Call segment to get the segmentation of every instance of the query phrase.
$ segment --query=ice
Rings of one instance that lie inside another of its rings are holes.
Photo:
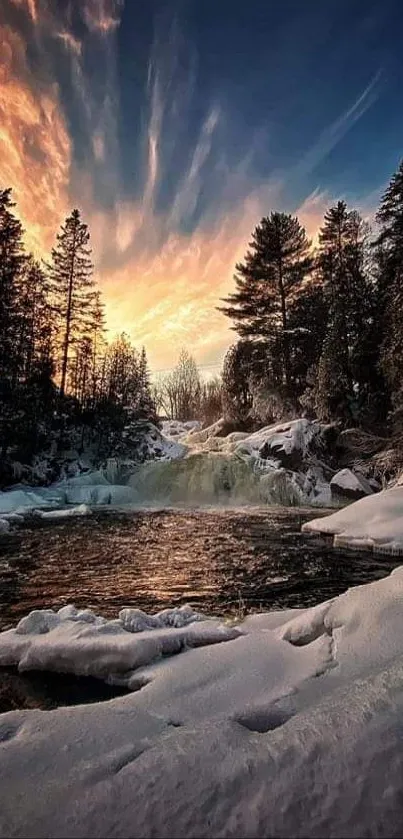
[[[44,499],[43,495],[33,490],[21,490],[19,489],[0,492],[0,514],[2,513],[15,512],[16,510],[31,509],[46,506],[46,499]]]
[[[86,504],[80,504],[80,505],[73,507],[65,509],[58,509],[47,511],[40,511],[41,518],[48,520],[53,519],[58,520],[66,518],[75,517],[86,516],[91,514],[91,508]]]
[[[19,663],[20,669],[40,668],[91,674],[131,686],[133,693],[113,701],[52,711],[16,711],[0,716],[0,835],[48,837],[193,837],[400,837],[402,820],[403,758],[401,739],[403,716],[403,570],[402,566],[380,581],[350,589],[345,594],[312,608],[254,615],[234,626],[215,619],[204,619],[189,607],[150,615],[129,607],[112,621],[69,605],[58,610],[34,611],[14,629],[0,634],[0,663]],[[175,627],[178,615],[186,616],[187,626]]]
[[[303,525],[304,532],[315,532],[334,535],[334,545],[362,549],[373,550],[378,553],[397,555],[403,554],[403,487],[397,486],[371,496],[365,497],[325,518],[315,519]]]
[[[124,629],[131,632],[139,632],[148,629],[160,628],[169,626],[179,628],[187,626],[191,623],[205,619],[205,616],[195,611],[186,604],[180,607],[167,609],[161,611],[154,615],[150,615],[139,609],[128,608],[122,609],[119,613],[119,618]]]
[[[86,486],[74,486],[66,488],[66,499],[69,504],[82,504],[95,506],[100,505],[112,505],[117,506],[129,504],[135,502],[135,495],[130,487],[126,486],[112,485],[90,485]]]

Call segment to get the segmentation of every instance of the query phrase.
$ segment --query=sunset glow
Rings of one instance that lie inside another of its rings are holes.
[[[47,257],[61,222],[73,206],[78,206],[90,228],[96,274],[104,293],[109,334],[125,330],[137,345],[145,343],[153,369],[170,367],[183,344],[189,347],[201,365],[218,365],[233,336],[225,317],[215,310],[221,298],[230,289],[236,261],[241,258],[256,222],[273,208],[298,212],[310,236],[315,237],[323,212],[332,200],[346,192],[342,179],[337,183],[323,167],[329,156],[373,109],[382,92],[383,72],[377,61],[328,109],[319,128],[317,115],[312,109],[312,127],[301,140],[299,153],[287,164],[274,154],[276,119],[267,102],[261,102],[261,119],[248,126],[248,103],[241,90],[233,100],[222,79],[200,92],[204,53],[193,41],[173,2],[171,12],[157,13],[157,4],[124,4],[123,0],[82,0],[80,4],[31,0],[4,0],[0,13],[2,56],[0,71],[0,184],[12,188],[26,232],[27,245],[38,256]],[[371,210],[369,196],[383,186],[384,171],[372,172],[370,182],[356,186],[357,203]],[[144,34],[141,47],[136,41],[135,23]],[[129,49],[131,30],[134,52],[138,50],[138,62]]]

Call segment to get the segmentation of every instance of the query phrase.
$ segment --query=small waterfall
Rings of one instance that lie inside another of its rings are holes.
[[[137,504],[178,505],[200,506],[205,505],[242,505],[279,504],[287,506],[299,505],[302,499],[302,494],[291,475],[283,469],[262,472],[253,468],[253,459],[243,459],[239,455],[220,452],[199,452],[182,459],[161,462],[155,461],[144,464],[130,477],[129,484],[135,495]]]
[[[245,461],[234,455],[226,455],[219,453],[198,453],[179,460],[146,463],[132,475],[129,482],[137,497],[139,503],[205,505],[246,504],[257,504],[261,502],[259,491],[259,478]]]

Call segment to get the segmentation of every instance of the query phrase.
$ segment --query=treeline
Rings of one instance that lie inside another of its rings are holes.
[[[94,281],[88,229],[77,210],[73,210],[60,229],[49,262],[40,263],[25,251],[23,227],[15,214],[11,189],[0,190],[0,430],[2,469],[7,458],[29,463],[34,455],[52,439],[57,449],[65,446],[71,428],[80,429],[81,449],[89,440],[100,454],[108,455],[126,427],[138,419],[155,419],[155,407],[152,398],[145,350],[138,353],[124,334],[108,345],[105,339],[104,309],[100,292]]]
[[[248,422],[253,414],[265,421],[302,411],[325,420],[333,420],[374,430],[385,427],[386,421],[394,429],[401,430],[403,406],[403,161],[385,193],[377,213],[375,230],[371,230],[358,212],[341,201],[326,211],[315,248],[297,218],[284,213],[274,212],[262,219],[254,231],[244,261],[236,266],[235,291],[226,298],[221,309],[232,321],[240,340],[228,351],[223,367],[223,396],[225,413],[237,422]]]
[[[169,373],[162,375],[154,382],[152,390],[155,404],[159,413],[171,419],[185,421],[199,419],[206,427],[222,416],[222,385],[221,378],[217,376],[204,382],[201,376],[195,360],[184,347],[180,353],[177,364]]]

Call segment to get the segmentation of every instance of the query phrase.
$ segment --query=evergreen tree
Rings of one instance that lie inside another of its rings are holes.
[[[221,418],[223,413],[222,396],[222,379],[217,375],[216,377],[202,383],[201,389],[199,411],[199,418],[203,423],[203,425],[207,427]]]
[[[15,205],[12,201],[11,194],[11,189],[0,190],[0,375],[3,387],[15,379],[18,369],[18,361],[15,349],[16,339],[18,332],[20,316],[19,297],[21,278],[26,258],[24,252],[22,225],[13,212]]]
[[[222,399],[224,418],[240,427],[248,425],[253,405],[253,400],[251,386],[251,379],[254,369],[255,346],[252,341],[242,340],[231,346],[227,352],[223,362],[222,381]]]
[[[94,300],[94,284],[92,278],[91,252],[88,246],[90,237],[87,225],[82,222],[79,210],[75,209],[66,220],[57,237],[57,245],[52,251],[52,261],[48,268],[54,298],[55,310],[58,320],[61,340],[60,363],[60,394],[62,398],[65,394],[68,374],[71,348],[85,335],[88,328],[88,315]]]
[[[338,418],[357,422],[364,399],[367,399],[369,386],[368,371],[363,352],[366,343],[371,321],[372,305],[372,290],[365,272],[365,253],[367,246],[367,229],[357,211],[348,211],[345,202],[341,201],[327,211],[319,236],[319,252],[317,262],[318,273],[323,284],[328,310],[326,334],[319,363],[316,393],[316,405],[319,416],[323,418]]]
[[[71,365],[70,386],[71,393],[77,398],[81,406],[87,410],[95,407],[100,386],[99,378],[101,374],[101,360],[105,352],[106,345],[105,336],[105,323],[104,306],[101,299],[100,291],[95,291],[89,295],[87,310],[81,324],[81,333],[75,344],[75,355]]]
[[[273,212],[270,216],[263,218],[255,230],[243,263],[237,264],[235,279],[237,290],[223,301],[228,305],[220,309],[235,322],[234,328],[243,339],[264,341],[272,360],[271,366],[280,370],[280,386],[284,384],[289,392],[294,382],[294,372],[292,368],[292,344],[294,336],[290,331],[290,312],[297,293],[312,267],[310,255],[310,243],[297,218],[283,213]]]
[[[144,345],[141,351],[139,362],[139,415],[145,418],[156,420],[156,407],[153,398],[151,388],[150,377],[146,352]]]
[[[328,312],[328,307],[321,279],[317,275],[303,284],[293,302],[290,312],[289,324],[290,328],[289,332],[292,337],[291,350],[291,359],[293,372],[295,395],[301,397],[307,385],[308,373],[317,366],[322,350],[325,337]]]
[[[20,295],[19,306],[20,310],[18,344],[18,351],[20,374],[29,377],[38,366],[47,367],[51,372],[53,368],[53,351],[54,329],[52,321],[52,311],[49,300],[49,286],[46,275],[36,260],[30,255],[26,262],[20,285]]]
[[[403,160],[384,194],[376,219],[380,227],[380,234],[376,243],[377,281],[377,315],[382,337],[380,356],[380,366],[389,387],[394,407],[397,408],[403,401],[402,377],[403,373],[403,347],[402,343],[403,327]]]

